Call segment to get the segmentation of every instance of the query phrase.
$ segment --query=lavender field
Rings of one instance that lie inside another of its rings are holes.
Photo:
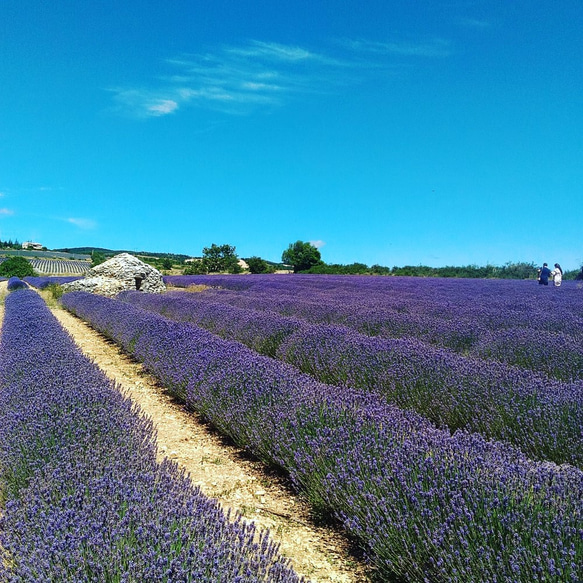
[[[579,304],[567,305],[562,294],[563,304],[545,307],[561,313],[561,325],[572,333],[541,330],[527,326],[556,317],[543,313],[545,302],[557,300],[557,296],[540,296],[540,305],[534,305],[528,291],[540,292],[531,282],[460,282],[464,296],[447,281],[368,278],[279,278],[239,278],[225,280],[234,290],[210,289],[202,293],[168,293],[160,297],[129,292],[119,295],[122,300],[180,321],[189,321],[223,337],[238,340],[257,352],[283,360],[325,383],[362,389],[375,393],[391,403],[418,412],[438,426],[452,431],[463,429],[515,445],[532,458],[583,467],[583,356]],[[474,299],[468,306],[468,297],[483,297],[481,313]],[[505,328],[493,317],[501,311],[505,313]],[[570,301],[580,299],[577,287],[571,287]],[[195,279],[216,285],[217,277]],[[530,320],[526,314],[529,304],[535,315]],[[255,287],[239,291],[245,283]],[[371,330],[379,332],[376,336],[369,336]],[[503,300],[503,307],[494,304]]]
[[[104,374],[82,355],[36,292],[17,288],[6,298],[0,357],[0,487],[3,508],[0,524],[0,580],[8,582],[127,582],[150,581],[179,582],[300,582],[268,537],[238,517],[225,515],[216,501],[206,498],[172,461],[156,462],[156,441],[152,425]]]
[[[126,292],[114,300],[74,291],[62,297],[62,305],[114,340],[152,371],[174,394],[257,457],[284,470],[318,510],[332,516],[357,540],[386,581],[583,581],[583,383],[581,341],[583,334],[583,291],[567,281],[560,289],[542,288],[531,282],[438,280],[319,276],[193,276],[167,279],[174,285],[207,284],[205,292],[172,292],[157,296]]]

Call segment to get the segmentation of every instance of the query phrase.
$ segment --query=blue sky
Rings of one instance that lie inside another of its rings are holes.
[[[557,262],[571,270],[583,263],[581,230],[583,207],[583,5],[580,0],[542,1],[439,0],[420,2],[385,0],[285,1],[213,0],[103,1],[67,0],[1,0],[0,5],[0,239],[36,240],[50,248],[87,246],[183,253],[196,256],[213,243],[234,245],[239,256],[280,260],[282,251],[296,239],[315,243],[327,263],[359,262],[389,266],[503,264],[509,261]]]

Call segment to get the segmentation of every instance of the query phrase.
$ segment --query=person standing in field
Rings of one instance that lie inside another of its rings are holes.
[[[554,269],[551,273],[552,276],[554,281],[554,285],[557,287],[561,286],[562,281],[563,271],[561,267],[558,263],[554,263]]]
[[[551,276],[551,271],[548,267],[548,263],[544,262],[542,268],[539,269],[539,273],[538,277],[539,285],[548,285],[548,281],[550,276]]]

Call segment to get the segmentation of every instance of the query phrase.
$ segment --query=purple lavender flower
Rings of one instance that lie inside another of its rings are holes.
[[[339,520],[350,534],[358,540],[378,569],[380,577],[414,581],[580,581],[583,577],[583,507],[581,500],[583,473],[572,466],[533,462],[517,449],[461,431],[453,433],[439,429],[422,416],[388,404],[375,393],[320,383],[289,365],[258,354],[238,342],[226,341],[196,326],[175,322],[122,302],[75,291],[62,297],[64,306],[113,339],[143,363],[170,390],[236,442],[266,462],[282,468],[316,507]]]
[[[13,291],[19,289],[25,289],[28,287],[26,283],[19,278],[20,277],[13,276],[8,279],[7,287],[8,291]]]
[[[234,582],[242,581],[291,583],[299,581],[272,541],[238,516],[226,516],[216,502],[205,497],[172,461],[157,462],[153,426],[100,370],[83,357],[36,292],[24,290],[8,295],[0,351],[0,488],[5,502],[0,525],[0,580],[5,581],[97,581]]]
[[[42,290],[46,288],[51,284],[60,285],[81,279],[81,276],[28,276],[23,279],[28,283],[28,284],[37,289]]]
[[[580,381],[568,384],[549,379],[543,375],[493,361],[467,356],[428,344],[415,337],[389,338],[370,337],[356,332],[353,328],[321,324],[310,324],[305,320],[223,303],[215,295],[174,292],[162,295],[123,292],[118,299],[177,320],[194,323],[224,338],[236,340],[258,352],[287,362],[325,383],[362,389],[376,393],[390,402],[422,414],[440,427],[480,432],[485,436],[509,442],[519,447],[531,457],[583,466],[583,442],[579,437],[583,432],[583,385]],[[554,352],[564,374],[577,369],[579,360],[572,355],[580,349],[573,340],[567,341],[563,335]],[[534,330],[524,329],[523,335],[502,331],[490,350],[499,352],[514,339],[521,337],[530,345]],[[485,353],[487,344],[482,341],[477,349]]]

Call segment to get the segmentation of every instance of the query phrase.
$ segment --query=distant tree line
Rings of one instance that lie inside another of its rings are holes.
[[[121,253],[128,253],[135,256],[142,256],[154,259],[161,259],[165,258],[170,259],[175,263],[185,263],[183,262],[191,256],[185,254],[169,253],[162,253],[147,251],[119,250],[114,250],[106,248],[96,247],[70,247],[66,248],[54,249],[54,251],[87,255],[92,255],[96,253],[107,258],[109,258]]]
[[[301,273],[326,274],[362,275],[381,275],[448,278],[484,278],[507,279],[536,279],[538,266],[533,263],[519,262],[515,263],[509,262],[502,266],[489,265],[483,266],[476,265],[433,267],[420,265],[418,266],[388,267],[377,265],[368,266],[362,263],[342,264],[330,264],[320,263]],[[564,271],[563,279],[583,279],[583,269],[581,270]]]
[[[458,278],[536,279],[538,266],[532,262],[509,262],[502,266],[489,265],[481,266],[476,265],[432,267],[422,265],[414,266],[409,265],[388,267],[376,264],[370,266],[358,262],[346,264],[325,263],[322,259],[319,249],[310,243],[299,240],[291,244],[282,252],[282,263],[275,263],[256,256],[243,259],[250,274],[266,274],[281,270],[288,270],[297,273],[351,275],[371,275]],[[227,244],[218,245],[214,243],[202,249],[202,257],[191,259],[187,255],[167,253],[127,252],[136,255],[140,255],[141,259],[158,268],[168,270],[179,267],[185,275],[195,275],[213,273],[240,273],[244,271],[235,247]],[[93,267],[111,256],[122,252],[94,247],[66,249],[77,253],[84,252],[91,254]],[[581,269],[565,271],[562,277],[567,280],[583,279],[583,265]],[[5,242],[0,240],[0,248],[21,249],[21,243],[9,241]]]
[[[10,238],[8,241],[4,241],[0,240],[0,249],[13,249],[18,250],[22,249],[22,244],[16,240],[13,242]]]
[[[421,265],[417,266],[389,267],[376,264],[371,266],[362,263],[340,264],[328,264],[322,261],[319,250],[309,243],[301,241],[297,241],[289,245],[282,255],[282,261],[292,266],[294,273],[354,275],[379,275],[454,278],[485,278],[508,279],[536,279],[538,266],[532,262],[509,262],[502,266],[490,265],[480,266],[476,265],[433,267]],[[583,279],[583,267],[579,270],[566,271],[563,275],[564,279]]]

